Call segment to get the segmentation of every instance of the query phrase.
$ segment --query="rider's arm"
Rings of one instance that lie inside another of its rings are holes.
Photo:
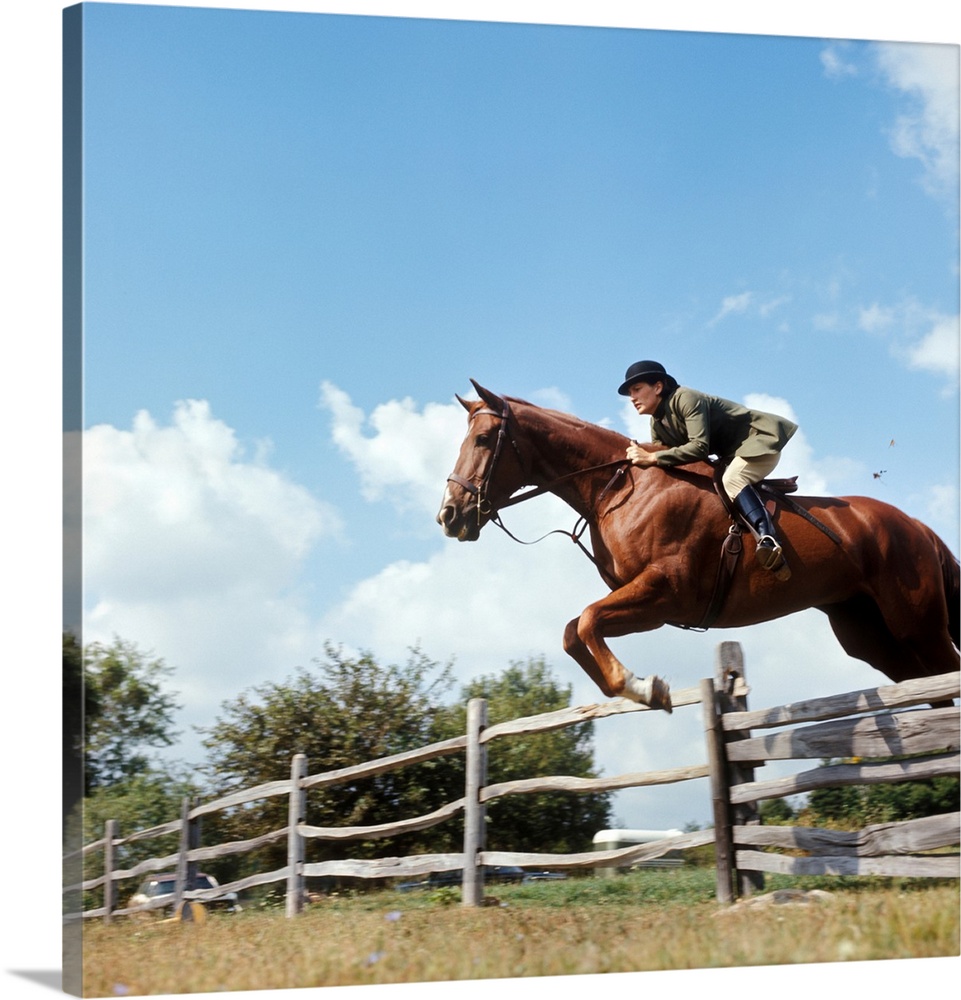
[[[682,387],[675,392],[668,412],[659,420],[652,420],[652,441],[670,446],[656,453],[657,465],[671,466],[706,460],[711,453],[710,414],[708,396]]]

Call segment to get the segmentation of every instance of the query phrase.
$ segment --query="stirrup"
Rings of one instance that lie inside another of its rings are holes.
[[[786,580],[790,578],[791,572],[783,556],[783,551],[777,539],[768,534],[764,534],[759,537],[756,549],[756,560],[764,568],[770,571],[780,580]]]

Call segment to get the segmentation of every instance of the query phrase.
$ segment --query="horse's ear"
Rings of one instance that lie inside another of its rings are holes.
[[[497,410],[503,409],[504,404],[502,399],[494,393],[479,385],[472,377],[470,380],[481,399],[489,406]]]
[[[460,404],[469,412],[471,411],[471,404],[462,398],[457,394],[455,394],[455,397]]]

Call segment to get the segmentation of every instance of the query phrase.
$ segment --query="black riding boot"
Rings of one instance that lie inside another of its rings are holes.
[[[756,556],[758,563],[763,567],[772,571],[780,579],[785,580],[790,577],[790,571],[784,559],[780,544],[777,539],[772,519],[753,486],[749,485],[742,489],[735,499],[735,505],[758,537]]]

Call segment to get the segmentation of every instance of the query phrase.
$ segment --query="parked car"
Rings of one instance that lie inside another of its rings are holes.
[[[172,908],[176,884],[176,874],[162,874],[149,877],[139,886],[137,891],[130,899],[129,906],[133,907],[162,901],[164,905],[154,909]],[[242,910],[237,892],[225,892],[214,897],[200,900],[205,908],[225,910],[238,913]],[[201,873],[186,887],[188,891],[219,889],[219,884],[214,876]]]
[[[503,883],[523,883],[542,880],[566,878],[566,874],[543,871],[528,871],[518,866],[484,866],[484,884]],[[400,883],[396,888],[402,892],[424,889],[433,889],[447,887],[461,887],[463,879],[463,873],[461,869],[431,873],[425,880]]]
[[[555,872],[543,870],[524,870],[524,877],[522,881],[526,883],[534,881],[551,880],[562,880],[567,878],[567,874],[560,872]]]

